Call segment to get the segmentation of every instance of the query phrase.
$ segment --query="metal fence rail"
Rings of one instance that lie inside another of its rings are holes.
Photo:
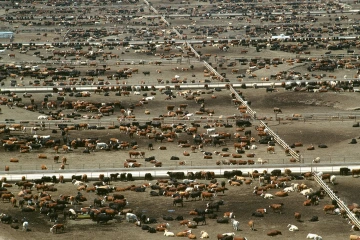
[[[288,150],[290,155],[294,158],[296,159],[296,161],[300,162],[300,155],[297,153],[291,148],[290,148],[288,144],[283,140],[267,126],[264,122],[260,120],[260,125],[264,127],[267,131],[267,133],[271,135],[277,143],[281,146],[286,150]]]
[[[218,81],[219,79],[222,83],[224,81],[224,77],[215,70],[210,64],[205,61],[203,62],[205,67],[212,73],[218,77]],[[200,54],[199,57],[200,59]]]
[[[359,229],[360,227],[360,222],[354,214],[350,211],[344,202],[337,197],[334,193],[328,186],[321,178],[322,177],[318,176],[316,172],[313,172],[313,175],[315,180],[326,192],[332,200],[336,200],[337,203],[340,208],[346,211],[348,217]]]
[[[244,101],[233,87],[234,86],[230,86],[229,89],[231,93],[235,95],[235,98],[239,101],[240,101],[243,106],[246,106],[247,113],[251,116],[252,119],[256,119],[256,112],[250,108],[250,106],[246,103],[248,102]]]

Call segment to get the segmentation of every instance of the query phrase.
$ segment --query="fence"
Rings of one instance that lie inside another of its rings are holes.
[[[205,67],[212,73],[216,75],[221,82],[224,81],[224,77],[220,74],[209,64],[205,61],[203,62]]]
[[[230,88],[229,88],[232,94],[234,94],[236,99],[241,102],[243,106],[246,106],[247,113],[251,116],[252,119],[256,119],[256,112],[250,108],[248,104],[247,105],[247,101],[245,101],[241,98],[237,92],[233,87],[234,86],[230,86]]]
[[[166,167],[156,168],[152,167],[144,168],[109,168],[109,166],[99,169],[95,168],[90,170],[91,165],[88,168],[80,169],[81,168],[60,170],[56,167],[52,168],[56,170],[52,170],[34,170],[12,170],[11,166],[9,171],[0,171],[0,177],[6,177],[8,181],[15,181],[19,180],[24,176],[28,179],[34,179],[43,176],[63,175],[65,179],[71,179],[71,175],[87,173],[89,179],[97,179],[100,173],[106,176],[110,176],[111,173],[131,173],[134,178],[144,178],[145,173],[151,173],[153,177],[166,177],[168,171],[177,171],[184,172],[186,176],[187,172],[206,171],[214,171],[216,176],[223,177],[225,171],[237,170],[241,170],[245,175],[249,172],[258,171],[262,173],[265,169],[268,173],[275,169],[290,169],[295,174],[299,174],[311,171],[313,168],[308,164],[287,164],[281,165],[277,165],[265,165],[233,166],[188,166]],[[317,170],[334,174],[338,174],[340,169],[340,165],[334,164],[326,167],[318,167]],[[358,168],[358,163],[354,163],[351,167]]]
[[[292,148],[290,148],[288,144],[283,140],[267,126],[264,122],[260,120],[260,125],[264,127],[267,131],[267,133],[271,135],[278,144],[284,148],[284,149],[289,151],[289,153],[292,157],[296,159],[296,161],[300,162],[300,155],[295,152]]]
[[[337,203],[340,208],[346,211],[348,217],[359,229],[360,227],[360,222],[357,218],[348,208],[344,202],[337,197],[334,193],[328,186],[321,178],[321,177],[316,174],[316,172],[313,172],[313,175],[315,180],[326,192],[332,200],[336,200]]]
[[[194,56],[200,60],[200,56],[198,52],[193,48],[189,42],[185,41],[186,46],[192,51],[190,52],[192,52],[196,55]]]
[[[91,169],[95,171],[100,171],[106,169],[121,169],[121,171],[135,171],[134,169],[141,171],[145,168],[151,168],[152,170],[163,171],[164,168],[171,168],[175,170],[182,169],[184,165],[179,165],[178,161],[171,161],[158,168],[154,168],[154,164],[146,162],[142,159],[137,159],[138,163],[142,164],[140,168],[125,168],[122,160],[109,164],[104,164],[100,163],[94,164],[84,161],[84,163],[78,162],[74,164],[70,163],[65,166],[65,171],[71,171]],[[246,165],[224,164],[217,165],[215,160],[211,160],[201,159],[201,165],[199,165],[199,161],[186,161],[186,168],[209,168],[228,169],[226,168],[240,169],[248,171],[255,169],[265,169],[282,168],[283,164],[291,167],[299,165],[293,164],[289,165],[289,160],[285,158],[261,158],[269,163],[263,164]],[[302,165],[304,170],[300,170],[303,172],[311,171],[313,169],[322,169],[324,166],[329,167],[328,171],[337,175],[340,167],[348,167],[359,159],[353,158],[334,159],[330,162],[322,161],[322,164],[312,164],[311,159],[307,159],[306,163]],[[22,164],[18,165],[14,164],[1,164],[0,169],[4,169],[5,165],[10,167],[9,173],[16,171],[42,171],[47,172],[41,169],[41,164]],[[61,163],[56,163],[46,164],[49,171],[59,170]],[[112,151],[114,155],[119,152],[116,151]],[[100,155],[102,150],[97,152]],[[50,163],[54,161],[49,159]]]
[[[183,35],[179,33],[179,31],[173,27],[173,31],[175,32],[179,39],[183,39]]]

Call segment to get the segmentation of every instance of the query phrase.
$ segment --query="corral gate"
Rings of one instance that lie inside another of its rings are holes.
[[[315,172],[311,173],[313,174],[314,179],[326,192],[332,200],[336,200],[337,203],[340,208],[346,211],[348,217],[359,229],[360,227],[360,223],[356,216],[350,211],[344,202],[337,197],[334,193],[322,179],[320,176],[318,176]]]
[[[285,150],[288,149],[289,153],[296,161],[300,162],[300,155],[294,151],[294,150],[289,147],[287,143],[283,140],[267,126],[264,122],[260,120],[260,126],[262,126],[267,130],[268,134],[270,134],[279,145],[282,146]]]

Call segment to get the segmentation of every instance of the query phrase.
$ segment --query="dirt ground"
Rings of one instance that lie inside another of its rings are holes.
[[[252,193],[253,187],[258,184],[244,185],[239,187],[227,186],[228,190],[223,194],[218,194],[216,200],[224,200],[224,204],[216,214],[220,217],[227,211],[234,211],[235,219],[239,221],[241,230],[236,232],[236,236],[242,236],[248,239],[258,239],[267,237],[266,232],[276,229],[282,232],[282,236],[278,236],[279,239],[304,239],[308,233],[316,233],[326,239],[347,239],[351,232],[347,220],[340,216],[323,213],[322,206],[332,203],[328,196],[321,200],[318,206],[303,207],[304,196],[297,192],[290,193],[289,196],[281,199],[277,198],[270,200],[265,199]],[[162,232],[151,234],[143,231],[132,223],[112,221],[106,224],[98,224],[87,219],[63,220],[63,216],[59,213],[59,223],[65,223],[65,232],[51,236],[53,238],[61,238],[66,237],[70,239],[83,238],[90,235],[94,238],[103,237],[117,239],[131,239],[135,238],[158,239],[165,238]],[[149,197],[149,189],[144,193],[138,193],[130,191],[122,192],[130,204],[126,207],[133,209],[137,213],[142,213],[149,217],[157,219],[158,224],[167,222],[162,219],[163,216],[171,216],[175,218],[180,215],[191,220],[194,216],[188,213],[195,208],[204,209],[207,201],[184,201],[184,207],[173,207],[171,197]],[[54,224],[49,222],[47,216],[43,216],[38,213],[21,213],[19,209],[10,207],[10,203],[2,203],[2,207],[7,207],[2,211],[20,219],[26,217],[30,224],[30,231],[25,233],[20,230],[11,229],[8,224],[0,224],[3,239],[49,239],[49,228]],[[337,178],[338,185],[331,186],[346,203],[356,203],[358,199],[354,182],[358,179],[347,176]],[[201,231],[207,231],[211,239],[215,239],[216,234],[228,232],[234,232],[230,224],[219,224],[213,219],[207,219],[205,225],[200,225],[191,231],[199,238]],[[52,193],[53,198],[57,198],[58,194],[76,194],[76,187],[68,182],[66,184],[57,184],[58,192]],[[88,200],[80,205],[70,206],[76,209],[90,205],[97,196],[93,193],[82,193]],[[180,225],[178,221],[168,221],[171,231],[175,233],[185,230],[187,228]],[[284,203],[284,209],[282,214],[272,212],[268,206],[272,203]],[[269,212],[262,218],[253,218],[252,214],[257,208],[266,208]],[[114,186],[142,185],[145,181],[136,181],[134,182],[113,182]],[[313,181],[297,180],[290,183],[304,183],[317,190],[319,188]],[[294,224],[299,228],[299,232],[290,232],[286,229],[288,224]],[[248,220],[255,220],[255,231],[251,231],[247,225]],[[294,212],[300,212],[302,216],[301,221],[297,222],[294,218]],[[313,216],[319,216],[319,222],[307,221]],[[278,190],[271,190],[272,195]],[[152,226],[157,226],[157,224],[148,224]],[[207,182],[201,180],[197,182]],[[219,177],[218,181],[223,180]]]
[[[233,136],[238,133],[231,117],[241,117],[239,110],[234,106],[228,90],[199,89],[205,100],[205,107],[214,110],[214,115],[196,115],[201,105],[177,95],[177,92],[183,91],[188,83],[217,83],[205,75],[203,63],[194,58],[173,57],[184,52],[174,46],[168,53],[161,46],[151,56],[120,47],[110,50],[119,57],[103,61],[109,68],[105,74],[85,84],[97,85],[104,78],[123,68],[139,68],[139,73],[126,80],[108,80],[108,84],[133,86],[163,84],[171,84],[176,74],[181,89],[173,91],[176,98],[165,100],[166,96],[158,90],[152,91],[156,99],[134,109],[135,119],[141,123],[166,115],[168,105],[188,104],[186,111],[190,116],[183,115],[162,120],[167,124],[185,124],[200,123],[198,133],[206,133],[205,125],[230,123],[232,127],[215,126],[215,132],[224,132],[232,134],[224,146],[204,145],[204,151],[213,152],[213,159],[204,159],[202,152],[178,147],[178,140],[187,140],[193,145],[193,136],[182,132],[178,138],[156,142],[149,138],[130,137],[116,128],[108,130],[108,126],[119,125],[120,108],[116,108],[113,115],[103,117],[99,120],[87,120],[83,117],[92,113],[80,113],[80,118],[76,120],[65,119],[64,123],[71,124],[87,122],[91,125],[105,126],[105,130],[92,130],[70,131],[68,136],[70,140],[98,137],[99,141],[108,143],[111,137],[124,141],[137,141],[138,151],[146,151],[146,157],[154,156],[166,166],[179,166],[179,161],[171,161],[170,156],[177,156],[188,165],[205,167],[230,159],[215,155],[215,151],[224,153],[223,148],[229,148],[228,153],[236,153],[233,144],[238,141]],[[352,138],[359,139],[360,133],[352,125],[358,122],[359,92],[330,92],[323,93],[287,91],[279,87],[276,92],[267,93],[264,88],[236,88],[251,104],[251,108],[256,111],[258,119],[264,119],[268,126],[289,144],[302,142],[304,146],[295,148],[303,157],[305,164],[317,157],[321,157],[321,163],[348,162],[357,162],[360,151],[356,144],[349,144]],[[226,194],[219,194],[214,200],[224,200],[224,204],[217,213],[220,218],[227,211],[233,211],[242,231],[236,232],[236,236],[243,236],[250,240],[269,238],[266,234],[269,230],[280,230],[282,234],[278,239],[305,239],[308,233],[316,233],[326,239],[348,239],[350,228],[347,220],[339,216],[324,213],[323,206],[332,202],[328,197],[323,198],[318,206],[303,207],[305,197],[295,192],[284,198],[267,200],[253,194],[255,184],[237,187],[227,186]],[[255,77],[247,75],[240,80],[239,75],[244,74],[249,65],[236,62],[238,58],[275,58],[294,59],[294,53],[262,49],[258,52],[255,47],[230,47],[228,51],[224,51],[210,44],[194,44],[195,50],[212,55],[207,60],[232,83],[251,83],[282,71],[296,71],[305,74],[310,62],[274,65],[255,71]],[[106,224],[97,224],[88,219],[67,220],[59,213],[59,222],[65,224],[65,232],[51,235],[51,238],[86,239],[104,238],[111,239],[147,239],[154,240],[165,238],[161,232],[150,234],[131,223],[111,221]],[[186,219],[192,219],[188,212],[196,208],[205,209],[206,201],[185,201],[184,207],[173,206],[171,197],[149,197],[150,188],[145,193],[123,192],[131,208],[136,213],[143,213],[161,223],[166,222],[162,216],[182,216]],[[68,157],[68,163],[64,169],[122,168],[125,159],[129,158],[128,150],[95,151],[88,154],[83,153],[84,148],[80,147],[67,153],[61,152],[57,155]],[[23,213],[17,208],[12,208],[9,203],[1,203],[0,212],[9,214],[18,219],[27,218],[30,224],[30,231],[12,230],[8,224],[0,224],[0,239],[49,239],[49,229],[52,225],[47,217],[38,213]],[[23,154],[18,151],[7,152],[0,147],[0,170],[8,166],[11,170],[39,170],[43,163],[50,169],[58,169],[61,164],[53,162],[54,150],[44,148]],[[35,102],[42,112],[32,112],[19,107],[9,108],[2,106],[0,118],[7,125],[12,123],[5,119],[13,119],[17,122],[26,121],[26,126],[32,127],[41,124],[37,117],[56,109],[41,109],[45,93],[32,93]],[[246,153],[255,153],[254,161],[261,158],[272,164],[289,163],[290,156],[285,155],[284,150],[276,144],[274,154],[266,153],[267,144],[259,144],[255,127],[259,125],[259,120],[252,120],[252,126],[245,129],[251,131],[258,149],[247,150],[241,160],[249,160]],[[134,95],[132,90],[130,96],[116,96],[114,91],[108,96],[91,92],[91,98],[80,98],[65,96],[65,101],[82,101],[107,103],[120,101],[126,110],[132,104],[138,104],[146,92],[149,96],[151,91],[141,91],[141,95]],[[331,186],[346,204],[358,203],[357,179],[350,176],[337,176],[337,185]],[[36,64],[40,57],[33,55],[38,50],[42,56],[53,56],[52,52],[40,47],[22,54],[10,49],[1,55],[3,64]],[[43,32],[31,31],[32,27],[19,25],[16,35],[15,42],[50,42],[54,37],[64,37],[65,27],[44,37]],[[197,21],[199,25],[247,25],[244,19],[220,19],[195,16],[191,19],[173,18],[173,26],[190,25]],[[207,223],[192,230],[198,239],[202,230],[208,232],[211,239],[215,239],[217,233],[234,232],[230,224],[218,224],[214,219],[207,219]],[[81,71],[81,77],[86,77],[90,66],[80,66],[80,61],[87,60],[83,57],[75,60],[70,57],[60,57],[57,67],[69,67],[68,62]],[[68,181],[64,184],[55,184],[59,191],[51,193],[53,200],[61,195],[76,195],[77,189]],[[53,133],[57,128],[54,122],[45,121],[45,129],[36,131],[39,136],[51,135],[51,139],[61,139],[61,132]],[[332,74],[338,79],[357,78],[357,69],[337,69]],[[89,206],[97,196],[93,193],[82,192],[88,200],[79,205],[67,207],[77,209]],[[131,22],[124,22],[119,28],[125,32],[115,36],[122,38],[129,37],[136,41],[141,39],[126,31]],[[274,213],[267,207],[272,203],[284,203],[284,214]],[[35,80],[27,76],[22,80],[17,76],[17,87],[29,86]],[[294,180],[286,184],[304,183],[316,190],[320,187],[312,180]],[[171,221],[169,230],[176,233],[187,229],[176,221]],[[311,46],[309,58],[322,56],[326,50]],[[253,218],[252,213],[260,207],[269,210],[264,218]],[[245,34],[242,29],[229,29],[218,37]],[[142,185],[145,181],[123,182],[112,182],[112,186]],[[22,138],[33,134],[27,128],[26,132],[12,131],[11,136]],[[315,23],[308,23],[319,27],[334,15],[324,15]],[[286,227],[289,223],[299,227],[300,232],[289,232]],[[65,83],[75,87],[84,83],[56,82],[60,90]],[[255,222],[256,231],[251,231],[246,224],[252,218]],[[190,27],[183,32],[190,38],[196,38]],[[207,2],[192,2],[202,11]],[[295,221],[294,212],[302,213],[302,222]],[[295,113],[303,116],[297,120],[287,120]],[[282,108],[282,114],[273,114],[274,107]],[[312,216],[319,216],[319,222],[308,222]],[[53,65],[49,62],[39,64],[42,69]],[[25,106],[30,104],[30,98],[21,98]],[[137,159],[146,167],[153,166],[142,159]],[[150,151],[146,148],[150,142],[154,144],[154,150]],[[19,163],[9,163],[10,158],[19,158]],[[37,159],[40,153],[46,154],[48,159]],[[72,113],[72,109],[62,109],[64,115]],[[18,187],[11,187],[10,191],[17,195]],[[336,54],[347,54],[346,49],[336,51]],[[252,24],[260,24],[260,19],[252,19]],[[4,87],[10,87],[10,82],[8,78],[4,83]],[[153,1],[156,8],[165,3]],[[305,150],[311,145],[316,146],[314,151]],[[159,146],[167,146],[167,151],[158,150]],[[125,3],[125,8],[132,8],[136,5]],[[350,18],[357,22],[357,15],[351,14]],[[261,37],[271,37],[269,33],[261,33]],[[326,144],[328,148],[318,148],[318,144]],[[0,134],[2,140],[10,136],[5,134]],[[150,76],[145,76],[142,71],[150,71]],[[15,53],[15,57],[10,58],[7,53]],[[50,99],[55,101],[58,95],[54,94]],[[8,43],[8,39],[2,39],[0,43]],[[6,22],[3,27],[14,27]],[[172,55],[165,59],[161,54]],[[38,85],[46,85],[42,79]],[[98,15],[97,11],[91,10],[92,14]],[[93,46],[94,52],[101,49]],[[140,61],[145,61],[145,65],[139,65]],[[160,60],[163,64],[153,65]],[[143,14],[150,14],[147,8]],[[184,156],[184,150],[191,155]],[[218,176],[218,182],[225,180]],[[1,9],[0,14],[5,14],[5,10]],[[316,80],[315,76],[311,76],[310,80]],[[247,49],[246,55],[240,52]],[[322,72],[313,72],[316,76]],[[145,109],[151,113],[145,115]],[[358,116],[350,120],[349,116]],[[233,166],[238,170],[242,166]],[[39,194],[34,189],[32,194]],[[114,27],[108,24],[103,27]],[[277,29],[276,34],[282,33]],[[208,181],[196,180],[203,183]],[[233,74],[234,69],[239,71]]]

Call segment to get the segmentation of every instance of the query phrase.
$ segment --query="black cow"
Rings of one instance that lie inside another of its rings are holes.
[[[173,156],[171,156],[170,160],[179,160],[179,157]]]
[[[210,209],[216,209],[216,211],[220,211],[219,210],[220,205],[219,202],[213,203],[215,202],[208,202],[207,204],[207,208]]]
[[[93,221],[96,221],[98,223],[106,223],[111,220],[113,220],[113,216],[108,215],[104,214],[100,213],[102,214],[98,214],[95,218],[94,216]]]
[[[108,189],[104,188],[97,188],[96,190],[96,194],[99,195],[108,195],[109,191]]]
[[[196,222],[197,226],[199,223],[199,222],[203,222],[202,223],[203,226],[205,224],[206,226],[206,220],[205,216],[198,216],[192,219],[194,220],[192,221]]]
[[[116,181],[118,176],[119,176],[119,173],[113,173],[111,174],[110,175],[110,179]]]
[[[135,192],[145,192],[146,188],[144,187],[136,187],[135,190]]]
[[[217,221],[217,223],[229,223],[229,218],[218,218]]]
[[[209,214],[208,217],[210,219],[216,219],[218,217],[217,214]]]
[[[55,212],[50,212],[46,215],[48,215],[50,219],[50,222],[54,222],[57,221],[58,217],[58,214]]]
[[[46,182],[42,179],[35,179],[32,181],[36,184],[43,184]]]
[[[149,180],[149,181],[153,179],[152,175],[150,174],[152,173],[146,173],[145,176],[145,180]]]
[[[147,232],[150,228],[151,227],[147,225],[143,225],[141,226],[142,230],[147,230]]]
[[[111,178],[109,177],[104,177],[103,180],[104,183],[110,185]]]
[[[190,195],[191,198],[196,200],[196,198],[199,198],[200,201],[201,196],[201,192],[199,191],[193,191],[195,192],[191,192]]]
[[[163,216],[163,220],[168,221],[173,221],[174,220],[173,217],[169,216]]]
[[[259,212],[254,212],[253,211],[252,216],[257,217],[264,217],[264,214]]]
[[[146,75],[150,75],[150,71],[143,71],[143,73],[146,77]]]
[[[125,181],[126,179],[126,173],[121,173],[120,176],[120,181]]]
[[[147,162],[151,162],[149,161],[155,160],[155,156],[150,156],[152,157],[145,158],[146,163]]]
[[[318,221],[318,216],[314,216],[308,221],[314,222]]]
[[[3,223],[7,223],[8,224],[12,223],[12,216],[5,214],[1,217],[1,222]]]
[[[180,179],[184,179],[185,175],[184,172],[167,172],[167,174],[171,177],[169,178]]]
[[[181,204],[181,207],[183,207],[183,199],[181,198],[177,198],[173,200],[173,206],[176,206],[177,204]]]
[[[178,221],[184,220],[183,216],[179,215],[174,219]]]
[[[327,148],[327,145],[323,144],[319,144],[318,147],[321,148]]]
[[[150,227],[148,230],[149,233],[156,233],[157,232],[155,228]]]
[[[72,175],[71,179],[74,180],[74,179],[78,181],[81,181],[82,179],[82,175]]]
[[[155,191],[150,191],[150,196],[159,196],[159,193]]]

